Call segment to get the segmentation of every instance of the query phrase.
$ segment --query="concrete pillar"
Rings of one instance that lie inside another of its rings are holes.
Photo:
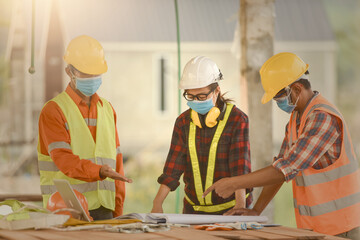
[[[239,16],[241,40],[241,76],[242,86],[245,82],[247,86],[248,113],[250,125],[250,141],[252,165],[252,171],[262,168],[271,164],[272,160],[272,104],[261,104],[261,99],[264,92],[261,83],[259,71],[264,62],[273,55],[274,23],[274,19],[275,9],[273,0],[240,0],[240,12]],[[273,218],[272,204],[269,205],[262,214],[269,217],[270,223]],[[260,189],[256,189],[254,196],[255,202],[258,198]]]

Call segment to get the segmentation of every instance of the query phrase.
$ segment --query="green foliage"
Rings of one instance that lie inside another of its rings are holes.
[[[360,129],[359,125],[360,107],[358,98],[360,86],[360,68],[358,67],[360,64],[360,27],[359,23],[360,19],[360,1],[356,0],[336,1],[338,0],[327,0],[323,2],[331,25],[335,35],[338,48],[337,53],[337,88],[338,100],[337,105],[342,113],[348,125],[356,152],[360,154]]]
[[[284,183],[280,190],[279,191],[274,198],[274,211],[275,209],[274,217],[274,221],[276,224],[280,224],[284,226],[292,227],[296,227],[296,223],[294,209],[293,205],[292,184],[290,183]]]
[[[161,175],[164,163],[161,161],[156,161],[149,163],[140,163],[133,160],[129,160],[129,162],[125,164],[126,175],[133,179],[133,183],[129,184],[126,184],[126,195],[124,209],[124,214],[129,213],[135,212],[142,213],[146,213],[150,212],[152,208],[152,204],[160,185],[157,181],[157,178]],[[175,190],[174,192],[170,192],[163,205],[163,209],[165,213],[176,213],[176,199],[177,195]],[[181,214],[183,206],[182,201],[184,196],[183,189],[184,188],[183,183],[178,187],[179,195],[179,209]]]

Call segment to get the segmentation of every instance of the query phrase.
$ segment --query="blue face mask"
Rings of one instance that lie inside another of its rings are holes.
[[[299,96],[297,99],[295,103],[296,104],[291,104],[289,101],[291,93],[291,91],[288,95],[280,98],[275,99],[276,102],[279,108],[284,111],[290,114],[291,113],[292,113],[296,106],[297,102],[299,98]]]
[[[189,107],[198,113],[203,115],[209,112],[212,107],[214,107],[213,100],[212,98],[211,98],[204,101],[195,101],[197,100],[192,101],[188,101],[187,104]]]
[[[99,88],[102,83],[102,77],[100,76],[95,76],[97,77],[85,78],[81,78],[75,77],[76,79],[76,88],[82,93],[86,96],[92,96]]]

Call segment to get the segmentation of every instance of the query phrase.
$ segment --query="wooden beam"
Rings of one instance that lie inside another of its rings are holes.
[[[33,202],[42,201],[42,195],[38,194],[0,194],[0,201],[2,201],[10,199],[14,199],[20,201],[29,201]]]

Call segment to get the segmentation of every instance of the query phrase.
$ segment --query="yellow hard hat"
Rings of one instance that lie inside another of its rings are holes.
[[[65,62],[73,66],[78,70],[83,73],[94,75],[99,75],[107,72],[108,67],[104,57],[104,52],[103,48],[99,42],[95,39],[89,36],[85,35],[81,35],[71,40],[66,50],[64,57]]]
[[[292,53],[287,52],[283,52],[273,56],[266,61],[263,65],[260,70],[261,81],[263,88],[265,92],[261,100],[262,104],[264,104],[271,100],[279,91],[297,80],[308,70],[309,65],[296,55]]]

